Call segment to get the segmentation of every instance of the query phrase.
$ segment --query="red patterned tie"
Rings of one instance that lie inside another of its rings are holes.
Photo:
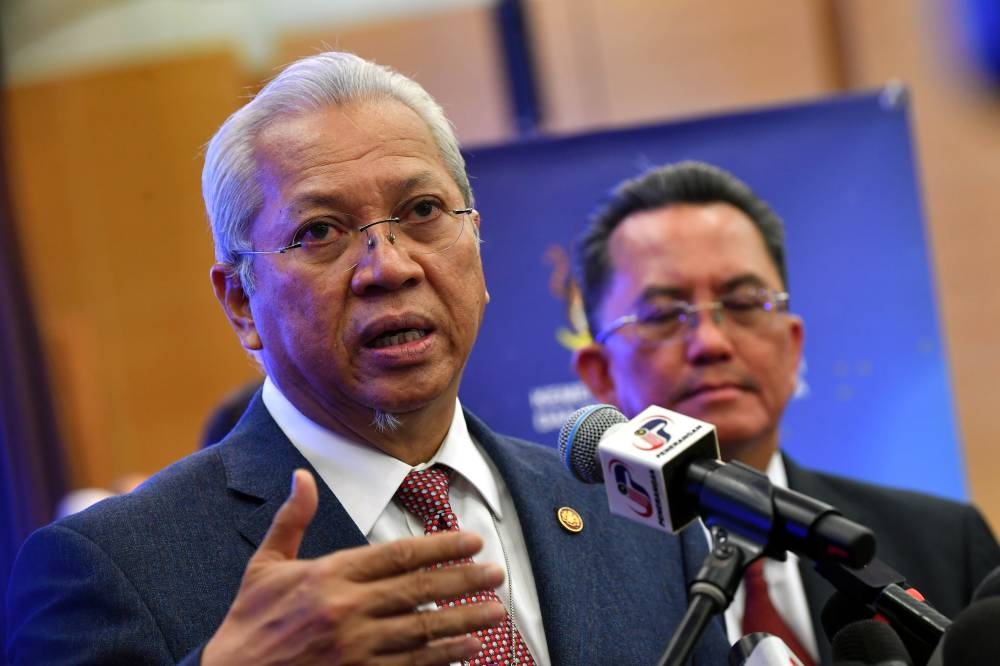
[[[403,506],[423,522],[426,535],[437,532],[460,530],[449,500],[449,475],[445,469],[434,467],[421,471],[411,470],[395,494]],[[534,666],[534,660],[508,612],[505,622],[499,626],[475,632],[483,644],[483,651],[467,663],[473,666],[485,666],[497,664],[505,666],[519,665]],[[461,598],[438,600],[437,604],[441,607],[486,601],[497,600],[495,591],[488,589]],[[438,567],[469,563],[469,559],[438,563]]]
[[[781,639],[805,666],[813,666],[813,662],[808,652],[778,613],[769,596],[767,583],[763,575],[764,559],[758,559],[749,565],[744,575],[746,597],[742,628],[744,634],[763,632],[771,634]]]

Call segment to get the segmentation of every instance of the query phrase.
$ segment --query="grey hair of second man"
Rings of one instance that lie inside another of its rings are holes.
[[[742,181],[727,171],[703,162],[685,161],[653,168],[634,178],[624,181],[614,189],[609,201],[597,210],[574,245],[574,263],[575,275],[581,294],[588,325],[591,331],[600,331],[604,323],[599,321],[598,313],[613,272],[609,249],[610,236],[624,219],[637,212],[653,210],[677,204],[691,204],[728,203],[745,213],[761,233],[768,252],[787,290],[788,282],[785,260],[784,224],[769,204],[757,195]]]
[[[216,260],[232,267],[247,294],[253,294],[254,286],[251,257],[236,253],[251,249],[250,234],[252,223],[263,206],[264,195],[256,176],[257,166],[255,158],[256,141],[262,131],[277,120],[333,106],[390,100],[401,102],[415,112],[427,125],[439,150],[446,168],[458,187],[468,208],[474,205],[473,195],[456,135],[442,108],[418,83],[391,69],[343,52],[324,52],[293,62],[262,88],[251,101],[230,115],[208,143],[202,177],[203,196],[214,239]]]

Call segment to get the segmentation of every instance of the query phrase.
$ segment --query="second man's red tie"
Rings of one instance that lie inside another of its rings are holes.
[[[759,632],[771,634],[781,639],[805,666],[814,666],[809,653],[782,618],[770,599],[767,583],[763,575],[764,559],[758,559],[749,565],[744,575],[746,602],[743,618],[742,630],[744,634]]]

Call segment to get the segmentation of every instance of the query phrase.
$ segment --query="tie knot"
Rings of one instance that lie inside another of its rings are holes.
[[[449,475],[448,470],[435,466],[424,470],[410,470],[395,495],[404,507],[423,522],[426,533],[458,530],[458,523],[449,501]]]

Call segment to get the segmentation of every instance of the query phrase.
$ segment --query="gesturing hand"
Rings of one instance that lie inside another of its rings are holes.
[[[498,586],[504,579],[503,569],[489,563],[424,569],[438,562],[473,556],[482,546],[482,540],[474,534],[457,532],[398,540],[390,543],[343,550],[312,560],[296,560],[303,534],[316,513],[318,498],[315,480],[306,470],[295,471],[291,494],[276,514],[267,534],[250,560],[237,595],[217,633],[207,643],[202,656],[202,666],[229,664],[444,664],[473,657],[482,649],[479,640],[465,634],[503,622],[505,611],[498,601],[423,612],[415,611],[418,605]]]

